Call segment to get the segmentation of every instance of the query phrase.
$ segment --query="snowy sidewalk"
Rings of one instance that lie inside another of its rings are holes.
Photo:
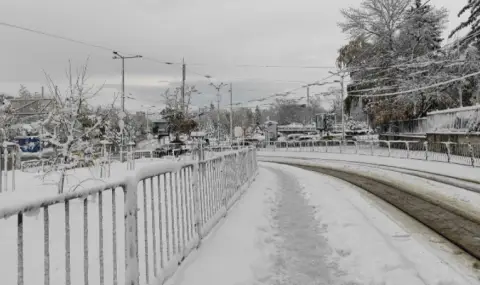
[[[285,165],[262,163],[259,176],[245,195],[222,222],[203,243],[201,247],[187,259],[177,273],[167,284],[187,285],[206,284],[214,285],[243,284],[283,284],[287,285],[352,284],[390,285],[443,284],[480,284],[471,266],[473,261],[463,256],[455,256],[456,250],[448,245],[439,237],[389,206],[374,200],[363,191],[336,179]]]

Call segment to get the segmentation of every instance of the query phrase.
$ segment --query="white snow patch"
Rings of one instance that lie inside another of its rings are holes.
[[[268,239],[271,229],[268,220],[269,211],[268,198],[273,186],[272,182],[276,177],[273,173],[264,169],[260,169],[259,175],[245,195],[229,213],[223,222],[218,225],[209,236],[202,241],[202,246],[188,258],[179,270],[166,284],[171,285],[193,285],[202,284],[217,285],[240,284],[260,284],[270,276],[272,266],[269,257],[274,250]]]

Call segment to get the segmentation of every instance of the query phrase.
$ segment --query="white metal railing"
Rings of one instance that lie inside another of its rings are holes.
[[[257,174],[256,149],[244,149],[234,152],[226,153],[211,159],[184,163],[167,161],[155,163],[145,168],[132,172],[126,177],[121,177],[115,182],[54,196],[0,204],[0,226],[4,234],[0,234],[0,249],[5,266],[0,267],[2,282],[6,284],[67,284],[126,284],[130,285],[147,284],[160,284],[173,274],[181,262],[202,240],[238,199]]]
[[[449,142],[433,143],[413,141],[385,141],[381,140],[363,141],[350,141],[324,140],[322,141],[305,141],[271,142],[262,149],[268,151],[301,151],[327,153],[336,153],[366,155],[411,159],[435,161],[459,164],[473,166],[480,166],[480,144],[460,144]]]

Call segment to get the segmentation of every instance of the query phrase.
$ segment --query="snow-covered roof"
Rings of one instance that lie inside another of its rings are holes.
[[[304,126],[303,124],[297,123],[291,123],[287,125],[283,125],[280,127],[286,127],[293,128],[297,127],[298,128],[303,128]]]
[[[461,111],[465,111],[478,110],[476,109],[480,110],[480,105],[475,105],[477,106],[471,106],[461,107],[449,109],[442,110],[430,112],[426,114],[428,115],[426,116],[431,115],[440,114],[457,112]]]

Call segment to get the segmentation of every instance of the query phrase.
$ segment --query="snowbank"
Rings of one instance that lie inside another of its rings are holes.
[[[274,157],[297,158],[321,160],[323,161],[330,160],[337,160],[355,162],[362,162],[374,164],[392,166],[405,168],[413,170],[425,171],[448,176],[452,176],[480,183],[480,179],[479,170],[475,168],[456,164],[451,164],[442,162],[408,159],[393,158],[377,156],[372,156],[349,154],[326,153],[304,152],[283,152],[278,150],[274,152],[265,152],[261,151],[257,152],[257,157]]]

